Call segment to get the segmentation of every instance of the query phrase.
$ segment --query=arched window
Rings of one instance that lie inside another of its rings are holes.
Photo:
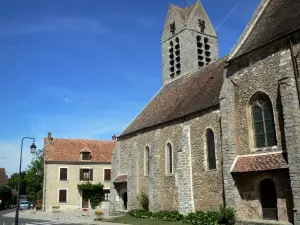
[[[274,146],[277,144],[276,137],[273,112],[272,105],[270,99],[264,94],[258,94],[252,101],[252,110],[253,124],[255,147],[258,148],[266,147],[270,146]]]
[[[215,146],[214,134],[213,131],[211,129],[207,129],[206,134],[207,153],[207,161],[208,165],[207,167],[209,170],[216,169],[216,163]]]
[[[166,160],[166,173],[173,173],[173,154],[172,145],[169,143],[167,143],[166,150],[165,158]]]
[[[149,146],[146,146],[144,152],[144,174],[145,176],[149,176],[150,169],[149,162],[149,155],[150,151]]]

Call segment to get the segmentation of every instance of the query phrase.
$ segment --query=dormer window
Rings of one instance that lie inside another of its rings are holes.
[[[85,148],[80,152],[81,156],[81,160],[90,160],[91,158],[91,151],[89,149]]]
[[[82,160],[90,160],[90,153],[88,152],[83,152],[82,155]]]

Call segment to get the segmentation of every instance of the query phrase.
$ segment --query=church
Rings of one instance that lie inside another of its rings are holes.
[[[120,134],[112,156],[112,174],[110,213],[115,214],[140,207],[138,197],[141,192],[146,193],[149,198],[149,211],[176,210],[185,215],[191,212],[199,211],[218,210],[220,205],[232,207],[236,214],[237,220],[245,224],[300,224],[300,92],[299,88],[300,12],[300,0],[262,0],[232,51],[225,57],[219,59],[218,48],[218,36],[202,4],[198,1],[192,5],[184,8],[171,4],[169,8],[161,40],[162,62],[162,87],[124,131]]]

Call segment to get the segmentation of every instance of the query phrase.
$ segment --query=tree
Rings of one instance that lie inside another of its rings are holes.
[[[27,199],[30,201],[34,201],[42,199],[43,187],[44,164],[44,150],[41,150],[41,149],[36,152],[34,157],[26,172],[25,180],[27,185],[26,189]]]
[[[17,189],[18,185],[18,177],[19,173],[16,173],[12,174],[10,178],[8,180],[8,185],[13,189]],[[25,195],[26,193],[26,182],[25,178],[26,174],[26,171],[23,171],[22,173],[21,171],[20,187],[20,195]]]
[[[8,205],[12,198],[12,188],[8,185],[0,185],[0,195],[1,205],[3,206]]]

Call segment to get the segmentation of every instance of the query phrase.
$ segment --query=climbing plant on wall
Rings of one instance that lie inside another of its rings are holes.
[[[91,182],[88,182],[80,184],[77,185],[78,191],[83,195],[81,196],[90,200],[91,207],[94,209],[101,204],[101,202],[103,194],[103,187],[104,187],[101,183],[95,184],[89,183]]]

